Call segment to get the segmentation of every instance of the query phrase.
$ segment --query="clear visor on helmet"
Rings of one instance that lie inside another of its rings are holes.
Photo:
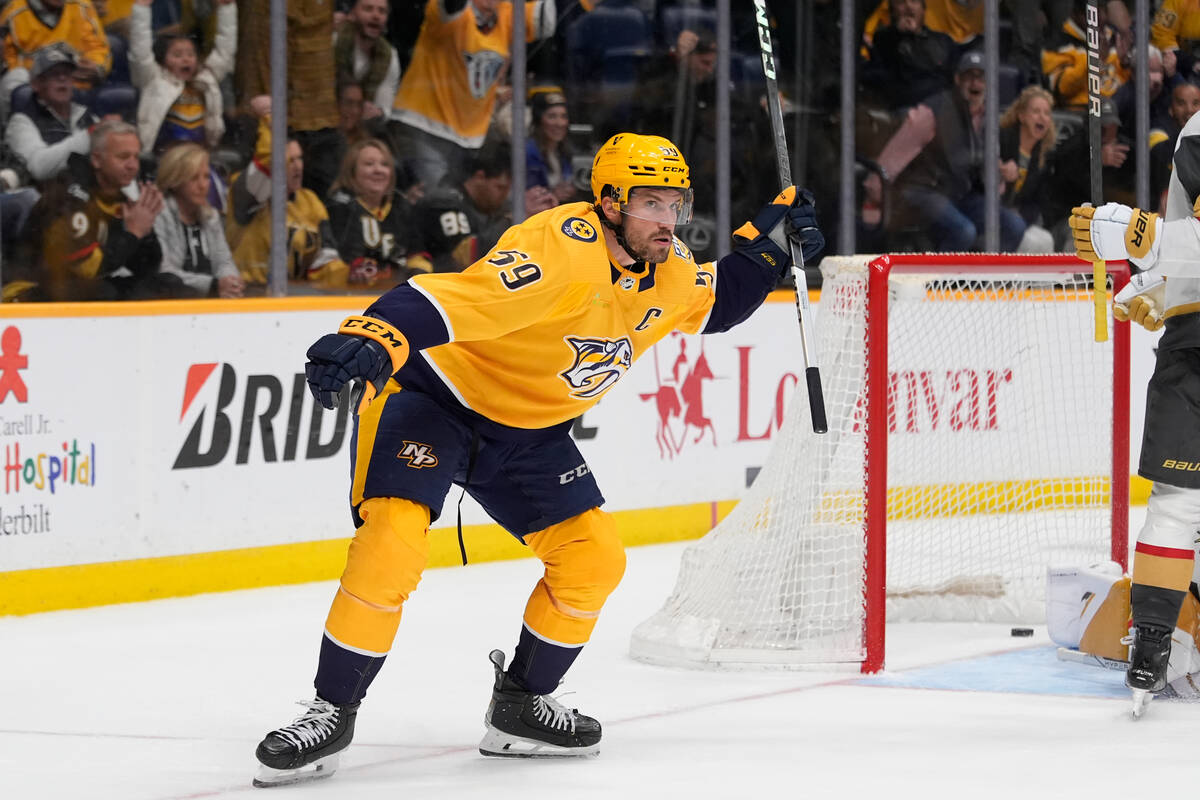
[[[622,213],[635,218],[668,225],[681,225],[689,223],[692,219],[693,193],[691,187],[686,189],[649,186],[630,188],[628,200],[619,207]]]

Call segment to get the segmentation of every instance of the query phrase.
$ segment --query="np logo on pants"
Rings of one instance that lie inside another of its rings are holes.
[[[439,461],[429,445],[405,440],[401,451],[397,454],[397,458],[407,460],[410,467],[416,468],[433,467],[438,465]]]

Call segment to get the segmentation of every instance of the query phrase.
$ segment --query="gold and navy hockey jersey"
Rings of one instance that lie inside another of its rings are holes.
[[[8,32],[4,39],[4,56],[8,69],[31,68],[35,52],[42,47],[61,41],[71,44],[80,55],[95,63],[106,75],[111,67],[111,52],[105,32],[90,0],[67,0],[57,9],[46,6],[38,0],[12,0],[0,13],[0,27]]]
[[[483,419],[511,429],[543,429],[563,425],[592,407],[652,345],[674,330],[690,333],[722,331],[747,318],[773,288],[775,278],[736,251],[715,264],[697,265],[689,249],[677,240],[666,262],[619,267],[611,261],[596,212],[589,203],[573,203],[545,211],[508,230],[490,252],[463,272],[420,275],[383,296],[366,312],[389,321],[405,334],[415,352],[396,376],[402,386],[428,392]]]
[[[513,5],[507,2],[497,3],[495,24],[484,30],[479,28],[473,4],[455,4],[460,9],[449,13],[445,0],[427,0],[424,22],[410,63],[402,78],[394,103],[392,118],[468,149],[482,146],[491,118],[499,78],[508,64],[512,37]],[[550,0],[535,0],[525,4],[525,28],[529,42],[554,33],[554,3]]]

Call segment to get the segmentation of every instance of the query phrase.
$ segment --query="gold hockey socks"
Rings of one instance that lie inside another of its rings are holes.
[[[429,546],[427,537],[430,514],[428,508],[412,501],[395,498],[373,498],[360,505],[359,514],[363,521],[349,547],[346,567],[328,615],[321,645],[317,674],[314,683],[320,698],[335,704],[357,703],[362,699],[390,649],[400,621],[403,603],[416,588],[428,559]]]

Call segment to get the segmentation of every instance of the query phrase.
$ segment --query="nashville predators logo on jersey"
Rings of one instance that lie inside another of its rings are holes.
[[[466,63],[469,89],[472,96],[476,99],[484,98],[506,64],[507,59],[499,53],[489,50],[482,50],[475,53],[463,52],[463,56]]]
[[[611,339],[596,339],[568,336],[563,339],[574,351],[574,364],[560,375],[572,389],[571,396],[582,399],[597,397],[617,382],[632,364],[633,348],[629,338]]]
[[[407,460],[410,466],[418,469],[437,466],[439,462],[430,445],[405,440],[401,451],[397,454],[397,458]]]
[[[577,240],[590,243],[596,240],[597,236],[596,230],[592,224],[582,218],[572,217],[564,221],[561,228],[562,232],[566,235]]]

